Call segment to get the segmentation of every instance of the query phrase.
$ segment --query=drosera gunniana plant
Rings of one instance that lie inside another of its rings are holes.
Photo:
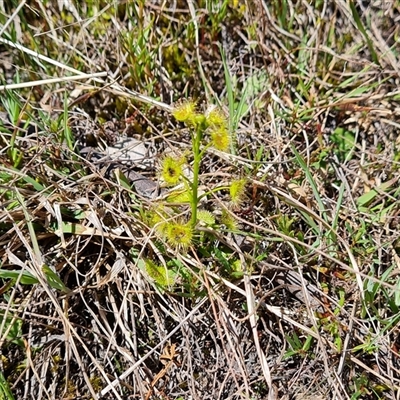
[[[222,231],[237,231],[238,227],[234,214],[227,210],[236,210],[246,198],[245,191],[247,182],[245,178],[232,179],[228,184],[217,184],[215,188],[205,191],[200,187],[201,167],[207,150],[212,147],[220,151],[229,151],[230,145],[230,140],[228,119],[221,109],[214,106],[209,107],[202,113],[194,100],[182,100],[173,108],[172,113],[176,120],[185,124],[190,132],[191,138],[190,142],[191,148],[183,154],[176,153],[169,153],[161,158],[160,173],[159,172],[160,185],[166,186],[170,189],[168,195],[163,197],[147,214],[147,222],[153,229],[160,241],[160,248],[167,246],[183,255],[190,249],[195,251],[201,248],[208,253],[207,246],[204,248],[206,237],[219,237]],[[148,268],[155,265],[147,262],[146,271],[160,290],[174,285],[168,277],[171,272],[166,267]],[[223,191],[229,195],[229,201],[220,207],[211,205],[208,201],[210,195],[214,195]],[[182,282],[184,285],[189,275],[187,270]]]
[[[157,212],[158,217],[154,215],[150,218],[157,223],[156,230],[166,242],[174,248],[183,250],[188,248],[192,243],[197,224],[201,220],[206,223],[212,220],[211,218],[204,218],[204,213],[199,211],[199,203],[205,195],[199,193],[199,184],[201,163],[207,150],[212,147],[222,151],[227,151],[230,143],[227,118],[221,110],[213,106],[209,107],[205,112],[198,111],[197,104],[192,100],[183,100],[173,108],[172,113],[176,120],[183,123],[189,128],[191,136],[191,148],[190,155],[193,159],[191,175],[185,174],[188,161],[186,155],[166,155],[162,160],[160,178],[164,185],[170,186],[183,185],[183,190],[173,191],[169,198],[173,200],[175,205],[177,201],[187,202],[190,206],[190,218],[186,221],[180,217],[170,216],[161,221],[164,212]],[[221,186],[218,190],[224,189]]]

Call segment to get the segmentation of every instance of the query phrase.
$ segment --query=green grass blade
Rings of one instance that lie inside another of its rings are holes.
[[[380,65],[379,61],[379,57],[375,51],[373,44],[366,31],[364,27],[356,9],[353,1],[351,0],[349,3],[352,14],[358,28],[364,37],[367,43],[367,45],[371,54],[372,59],[376,64]]]
[[[231,137],[231,141],[230,148],[232,154],[236,155],[236,132],[234,132],[234,126],[233,122],[235,117],[235,106],[234,91],[232,83],[232,79],[226,59],[226,56],[223,48],[220,46],[221,57],[222,59],[224,71],[225,81],[227,93],[228,100],[229,116],[229,132]]]
[[[328,223],[329,223],[329,219],[327,215],[325,210],[325,206],[322,200],[318,189],[315,181],[310,170],[309,169],[303,158],[293,145],[290,146],[292,150],[295,155],[296,160],[303,170],[309,183],[311,187],[319,208],[319,210],[324,220]]]
[[[0,399],[3,400],[14,400],[14,397],[12,393],[9,385],[2,372],[0,372]]]
[[[6,270],[0,269],[0,278],[5,279],[17,280],[20,275],[20,278],[19,282],[24,285],[29,285],[36,284],[39,282],[37,278],[33,276],[30,272],[26,271],[18,270]]]

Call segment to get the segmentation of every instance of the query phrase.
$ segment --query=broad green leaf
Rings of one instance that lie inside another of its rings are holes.
[[[22,284],[27,285],[37,284],[39,282],[31,273],[27,271],[17,270],[8,270],[0,269],[0,278],[17,280],[20,275],[21,277],[19,282]]]

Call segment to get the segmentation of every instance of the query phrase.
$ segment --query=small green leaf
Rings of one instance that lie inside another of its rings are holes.
[[[46,277],[48,283],[51,288],[56,289],[65,293],[71,292],[70,291],[70,289],[68,289],[59,277],[51,268],[46,265],[42,265],[42,270]]]
[[[308,335],[303,345],[302,350],[305,352],[309,351],[312,345],[313,341],[313,336],[309,335]]]
[[[334,340],[334,341],[336,348],[336,349],[339,354],[342,350],[342,340],[340,336],[336,336]]]
[[[215,224],[215,219],[214,215],[210,212],[206,210],[198,210],[197,217],[200,222],[202,222],[207,225],[210,226]]]
[[[350,152],[354,149],[355,143],[355,137],[353,133],[344,129],[340,127],[335,129],[335,130],[330,137],[331,141],[337,145],[335,152],[341,162],[346,159],[350,159]]]
[[[174,275],[172,271],[161,265],[157,265],[157,264],[150,260],[145,260],[145,269],[149,276],[154,280],[156,284],[162,288],[165,288],[169,286],[173,283]]]
[[[128,190],[131,190],[132,188],[128,178],[125,175],[120,169],[115,170],[115,174],[118,184],[122,187]]]
[[[66,222],[62,222],[60,229],[64,234],[67,233],[75,234],[80,235],[89,234],[93,232],[92,228],[85,227],[84,225],[74,223]]]

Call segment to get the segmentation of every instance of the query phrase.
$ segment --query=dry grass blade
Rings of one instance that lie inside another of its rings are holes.
[[[274,389],[272,385],[272,381],[270,369],[265,355],[261,347],[258,339],[259,335],[257,330],[256,315],[256,309],[255,300],[252,287],[249,280],[248,275],[244,275],[244,282],[246,290],[246,297],[249,315],[249,319],[257,352],[262,368],[265,380],[270,390],[269,389],[268,399],[272,400],[276,398],[276,394],[274,393]]]
[[[23,83],[4,85],[0,86],[0,91],[7,90],[12,90],[24,88],[30,88],[30,87],[63,82],[67,82],[84,79],[93,79],[97,77],[103,77],[108,74],[105,72],[98,72],[100,73],[88,74],[81,74],[77,76],[73,76],[56,78],[49,79],[38,81],[34,81]]]

